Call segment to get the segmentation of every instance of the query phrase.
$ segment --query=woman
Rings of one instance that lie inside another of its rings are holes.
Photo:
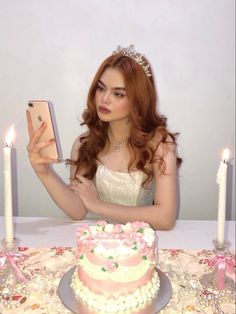
[[[70,184],[66,185],[57,175],[49,165],[56,161],[41,156],[40,149],[45,146],[50,145],[52,140],[39,145],[38,140],[47,127],[44,123],[36,132],[33,131],[29,113],[27,115],[30,140],[28,147],[29,156],[33,169],[57,205],[66,213],[74,219],[84,219],[88,211],[109,220],[125,223],[129,221],[145,221],[152,225],[154,229],[165,230],[172,229],[175,223],[178,199],[177,190],[177,170],[182,160],[176,156],[176,134],[171,133],[167,130],[166,119],[156,111],[157,97],[152,70],[146,58],[135,51],[133,45],[126,48],[118,47],[116,51],[103,62],[97,72],[91,85],[88,95],[87,108],[83,114],[83,125],[88,126],[88,131],[76,139],[72,147],[71,158],[67,162],[70,166]]]

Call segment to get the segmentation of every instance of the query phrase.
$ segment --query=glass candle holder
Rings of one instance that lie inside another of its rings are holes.
[[[0,251],[5,252],[14,252],[18,251],[17,245],[16,243],[16,239],[12,239],[14,240],[10,242],[7,242],[5,238],[3,240],[2,238]]]
[[[201,284],[206,288],[214,289],[218,291],[227,290],[231,293],[235,293],[235,283],[233,279],[229,275],[235,273],[235,262],[234,258],[228,249],[229,244],[226,240],[223,244],[219,244],[217,240],[213,240],[214,248],[214,257],[209,261],[208,265],[214,267],[213,271],[208,273],[204,274],[200,279]]]
[[[18,250],[15,241],[7,244],[4,239],[2,242],[2,249],[0,249],[0,303],[7,309],[12,309],[18,307],[22,302],[26,300],[30,292],[29,285],[30,279],[28,275],[19,268],[18,263],[23,264],[24,258],[22,254]]]

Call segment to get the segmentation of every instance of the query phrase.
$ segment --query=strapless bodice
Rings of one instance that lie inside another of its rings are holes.
[[[150,182],[147,188],[143,188],[142,183],[145,175],[143,172],[139,171],[128,173],[114,171],[110,169],[103,165],[98,165],[98,166],[95,178],[95,182],[98,193],[100,199],[106,202],[122,205],[133,206],[141,206],[150,205],[153,203],[154,195],[154,179]],[[94,218],[95,216],[91,213],[87,214],[87,218]]]

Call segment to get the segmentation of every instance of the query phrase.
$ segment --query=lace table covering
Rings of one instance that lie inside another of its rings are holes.
[[[173,294],[171,299],[165,308],[161,310],[160,314],[189,313],[224,314],[232,314],[236,312],[235,303],[235,285],[232,291],[225,290],[215,293],[210,289],[202,286],[199,280],[203,274],[213,271],[210,261],[214,256],[212,250],[194,250],[172,249],[163,249],[159,251],[159,269],[167,274],[172,284]],[[57,294],[57,290],[59,282],[63,274],[76,265],[75,252],[75,248],[63,247],[41,248],[40,249],[23,247],[19,247],[19,251],[25,256],[25,260],[18,264],[21,269],[30,276],[31,280],[28,286],[28,294],[19,293],[13,297],[13,301],[20,305],[14,309],[8,309],[4,306],[0,298],[0,314],[21,314],[25,313],[42,314],[67,314],[71,313],[62,303]]]

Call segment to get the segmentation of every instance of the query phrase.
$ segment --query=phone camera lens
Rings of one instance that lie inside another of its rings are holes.
[[[30,106],[28,107],[33,107],[33,104],[31,103],[27,104]]]

